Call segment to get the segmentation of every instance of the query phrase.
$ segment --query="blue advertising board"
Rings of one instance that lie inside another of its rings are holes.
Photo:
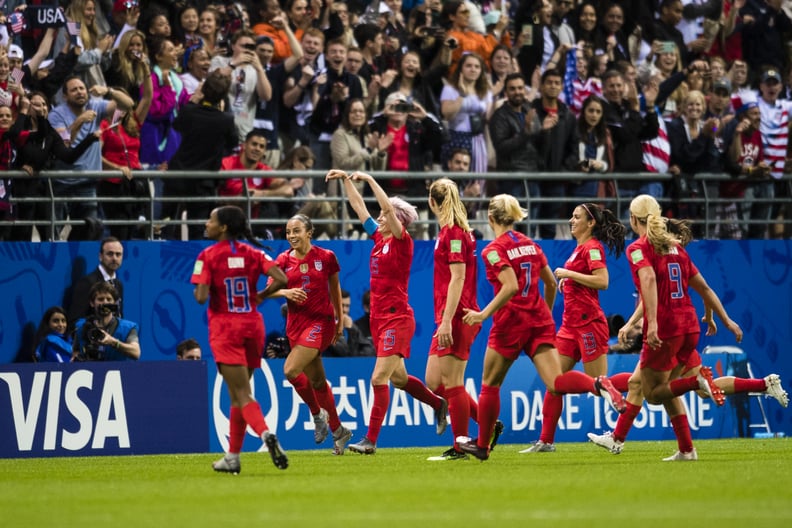
[[[0,310],[0,427],[15,434],[2,440],[0,456],[33,456],[63,454],[220,451],[226,442],[228,403],[209,352],[205,308],[194,301],[189,280],[195,258],[208,242],[124,242],[125,254],[120,276],[125,285],[124,316],[140,324],[141,361],[133,364],[56,365],[11,363],[29,358],[32,335],[42,314],[49,306],[69,304],[71,284],[97,266],[99,243],[79,243],[0,243],[0,283],[5,299]],[[696,241],[688,247],[690,254],[733,318],[741,325],[746,334],[742,346],[758,378],[776,371],[787,388],[792,384],[792,356],[783,353],[791,339],[792,319],[792,246],[788,240],[766,241]],[[256,396],[288,449],[314,448],[310,415],[283,377],[281,360],[264,360],[264,369],[255,375]],[[528,442],[538,438],[542,387],[528,358],[522,358],[514,365],[502,390],[502,420],[507,423],[506,442]],[[325,363],[342,419],[359,438],[364,432],[372,400],[369,379],[374,359],[328,358]],[[407,371],[422,378],[433,328],[432,292],[433,241],[417,241],[411,274],[410,296],[417,324]],[[396,389],[379,443],[385,446],[447,444],[451,439],[435,437],[431,411]],[[597,398],[568,395],[557,437],[559,441],[585,441],[585,431],[611,429],[616,417]],[[368,257],[372,243],[356,241],[316,242],[334,251],[341,263],[341,286],[352,293],[352,318],[362,315],[360,300],[368,285]],[[734,420],[735,410],[729,400],[721,409],[692,396],[686,398],[694,431],[700,437],[734,436],[738,429]],[[207,361],[197,383],[204,388],[199,396],[192,385],[189,392],[166,393],[182,364],[174,361],[176,344],[187,336],[198,339]],[[599,296],[606,314],[630,314],[636,299],[627,261],[623,258],[608,260],[610,287]],[[160,431],[145,423],[148,414],[157,415],[156,401],[167,401],[179,415],[201,403],[201,419],[192,419],[194,443],[172,440],[170,423],[164,423]],[[118,383],[122,384],[127,417],[133,416],[128,447],[122,447],[121,439],[96,430],[103,423],[102,394],[113,404]],[[645,407],[630,438],[669,438],[672,433],[660,408]],[[480,372],[489,324],[485,324],[473,347],[466,386],[472,395],[480,391]],[[767,400],[765,409],[770,430],[792,435],[792,413]],[[540,241],[552,268],[562,265],[574,248],[574,241]],[[284,329],[278,301],[267,301],[260,307],[268,332]],[[633,356],[610,355],[610,373],[632,370],[637,358]],[[715,337],[702,336],[700,345],[735,345],[733,336],[722,329]],[[478,296],[482,306],[492,297],[492,289],[479,268]],[[722,374],[728,371],[729,358],[703,357]],[[74,431],[91,431],[91,443],[72,440]],[[272,241],[271,256],[287,248],[285,241]],[[555,321],[560,321],[563,303],[559,297],[554,308]],[[250,437],[245,449],[258,449],[261,443]],[[754,397],[749,406],[754,418],[759,414]],[[140,387],[142,398],[126,396]],[[94,436],[105,442],[93,449]],[[693,296],[698,309],[702,310],[700,298]]]

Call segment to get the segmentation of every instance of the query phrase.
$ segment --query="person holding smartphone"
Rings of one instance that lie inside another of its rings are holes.
[[[246,135],[253,129],[258,101],[270,101],[272,94],[272,88],[261,62],[256,52],[256,35],[250,29],[240,29],[231,36],[231,57],[215,56],[211,61],[210,72],[219,69],[226,75],[230,76],[231,84],[226,107],[233,115],[240,143],[244,143]]]

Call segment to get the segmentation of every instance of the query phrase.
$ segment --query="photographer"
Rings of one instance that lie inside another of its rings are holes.
[[[132,359],[137,360],[140,356],[140,347],[138,337],[138,324],[118,317],[118,294],[115,288],[108,282],[98,282],[90,289],[90,305],[93,310],[93,314],[83,319],[78,320],[76,325],[72,350],[72,361],[122,361]]]

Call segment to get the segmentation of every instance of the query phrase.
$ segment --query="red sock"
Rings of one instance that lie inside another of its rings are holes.
[[[757,392],[764,392],[767,388],[764,379],[756,379],[734,378],[734,393]]]
[[[466,392],[468,400],[469,410],[469,417],[477,423],[479,423],[478,418],[479,405],[476,401],[470,394]]]
[[[594,379],[580,371],[571,370],[561,375],[556,377],[554,383],[554,392],[562,394],[578,394],[590,392],[596,395],[600,395],[594,390]]]
[[[620,392],[624,393],[628,392],[628,383],[632,373],[627,372],[623,373],[619,373],[609,377],[609,379],[615,388]]]
[[[617,423],[613,433],[613,439],[624,442],[628,433],[632,426],[635,419],[641,410],[642,406],[633,404],[625,400],[626,405],[627,407],[625,412],[621,414],[617,420]]]
[[[671,423],[677,439],[679,452],[686,453],[692,451],[693,447],[692,439],[687,416],[688,415],[682,414],[671,418]]]
[[[241,452],[247,425],[241,409],[238,407],[230,407],[229,426],[229,453],[233,453],[237,454]]]
[[[382,385],[373,385],[373,391],[374,395],[373,403],[370,415],[368,432],[366,436],[372,443],[376,444],[385,416],[389,406],[390,400],[389,386],[386,384]]]
[[[689,376],[691,377],[675,379],[669,382],[669,388],[674,396],[679,396],[688,392],[698,390],[699,386],[698,380],[696,376]]]
[[[557,424],[563,409],[563,396],[559,394],[553,394],[547,390],[543,401],[542,414],[542,428],[540,436],[540,441],[550,444],[554,443],[554,435],[556,431]],[[561,376],[555,379],[558,380]]]
[[[434,409],[438,409],[441,404],[441,400],[439,396],[428,389],[422,381],[414,376],[408,375],[407,384],[402,389],[416,399],[431,406]]]
[[[301,373],[296,377],[289,380],[299,395],[309,408],[312,415],[317,415],[320,411],[320,407],[314,390],[311,386],[309,381],[305,373]]]
[[[482,384],[478,407],[480,419],[479,422],[478,446],[488,450],[494,426],[500,411],[500,388]]]
[[[468,436],[469,406],[469,398],[463,386],[445,388],[446,398],[448,402],[451,421],[452,432],[454,436],[454,447],[457,448],[456,439],[459,436]]]
[[[337,413],[333,394],[328,383],[325,383],[323,388],[314,388],[314,392],[321,407],[327,410],[329,417],[328,421],[331,431],[336,431],[341,425],[341,423]]]
[[[261,436],[268,428],[258,402],[252,401],[241,408],[241,413],[248,425],[253,429],[257,436]],[[242,433],[244,436],[244,428]]]

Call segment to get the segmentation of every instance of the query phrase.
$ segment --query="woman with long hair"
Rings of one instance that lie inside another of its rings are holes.
[[[231,404],[229,416],[229,448],[224,457],[212,464],[215,471],[238,474],[241,470],[240,455],[248,425],[264,441],[274,465],[279,469],[288,468],[288,460],[275,434],[270,431],[258,402],[253,398],[250,379],[255,369],[260,367],[265,335],[263,319],[256,306],[265,299],[273,295],[287,283],[285,274],[264,251],[260,243],[255,240],[244,212],[236,206],[224,206],[213,210],[206,224],[206,235],[216,243],[200,252],[195,264],[191,282],[195,285],[194,296],[197,302],[204,304],[208,301],[209,342],[217,367],[227,386]],[[261,291],[256,290],[258,280],[263,275],[270,277],[267,286]],[[235,265],[228,266],[232,259]]]
[[[350,172],[366,170],[380,171],[385,170],[385,166],[387,150],[392,141],[392,136],[378,134],[370,132],[368,126],[368,118],[364,102],[358,98],[348,100],[343,113],[341,125],[333,134],[331,142],[332,165],[340,170]]]
[[[185,4],[177,12],[175,29],[173,35],[176,42],[186,49],[199,43],[201,38],[198,32],[199,26],[199,15],[197,7],[191,4]]]
[[[488,459],[491,449],[491,438],[500,409],[500,387],[513,362],[524,352],[530,357],[548,391],[560,400],[560,394],[589,392],[607,397],[618,411],[622,403],[621,396],[603,375],[595,379],[578,371],[563,370],[556,345],[555,326],[550,311],[555,299],[557,284],[541,247],[532,240],[514,229],[516,223],[524,219],[527,213],[512,195],[501,194],[491,198],[488,209],[488,220],[496,238],[482,251],[488,281],[493,285],[495,296],[482,311],[466,309],[463,321],[469,325],[478,325],[491,316],[493,321],[485,353],[481,393],[479,399],[479,434],[477,440],[471,439],[459,445],[462,450],[482,460]],[[544,296],[540,291],[540,282],[543,286]],[[607,324],[605,342],[607,346]]]
[[[452,150],[462,148],[471,153],[471,172],[487,172],[488,156],[485,134],[486,126],[493,110],[493,95],[489,85],[487,69],[483,59],[471,52],[460,59],[458,67],[451,76],[450,83],[444,87],[441,96],[441,110],[443,118],[447,120],[449,125],[449,140],[442,145],[442,160],[444,164],[450,159]]]
[[[585,173],[601,173],[612,172],[614,164],[613,145],[604,116],[605,104],[604,100],[595,95],[590,95],[583,103],[580,115],[578,119],[579,155],[579,170]],[[600,195],[611,195],[611,193],[600,192],[600,187],[608,182],[592,180],[587,180],[579,183],[570,183],[568,190],[570,196],[589,198],[594,198]]]
[[[309,408],[315,425],[314,438],[316,444],[321,444],[332,431],[334,454],[342,456],[353,433],[340,423],[331,389],[327,381],[321,357],[322,352],[337,341],[344,331],[339,276],[340,267],[334,252],[313,245],[311,241],[314,231],[311,219],[299,213],[288,220],[285,235],[291,247],[277,257],[276,262],[286,272],[287,286],[274,294],[287,300],[288,312],[286,334],[292,349],[284,364],[284,375]]]
[[[432,339],[427,362],[425,378],[427,387],[435,393],[447,400],[454,440],[454,445],[439,457],[443,460],[453,460],[467,457],[458,447],[456,438],[467,436],[469,417],[478,418],[477,405],[464,388],[464,375],[472,344],[481,328],[481,324],[465,325],[462,320],[465,310],[479,310],[476,295],[477,271],[475,259],[476,242],[467,220],[467,212],[461,200],[457,185],[450,179],[442,178],[433,182],[429,189],[429,207],[436,217],[440,227],[434,251],[434,317],[437,327]]]
[[[129,30],[121,37],[118,48],[113,50],[111,64],[105,75],[108,86],[116,86],[124,89],[135,102],[139,101],[141,89],[145,79],[150,76],[150,69],[147,45],[144,33],[138,30]]]
[[[61,306],[53,306],[46,310],[35,333],[33,359],[37,362],[50,362],[67,363],[71,361],[72,351],[72,344],[67,335],[67,314]]]
[[[607,360],[609,332],[608,323],[599,301],[599,291],[608,289],[609,277],[606,260],[606,247],[616,259],[624,250],[626,228],[610,210],[601,208],[596,204],[589,202],[576,206],[569,222],[571,234],[577,245],[563,267],[556,268],[553,273],[560,281],[561,291],[564,297],[564,307],[562,323],[555,340],[560,357],[561,372],[570,372],[577,363],[582,361],[584,373],[605,383],[603,397],[610,400],[621,397],[620,392],[626,391],[629,373],[620,376],[615,383],[622,390],[610,395],[607,389],[609,385],[605,378],[608,372]],[[542,410],[542,430],[539,440],[524,452],[555,452],[554,435],[563,407],[563,399],[560,394],[549,391],[545,395]]]
[[[153,92],[151,74],[145,76],[142,86],[142,96],[135,106],[131,105],[131,97],[129,108],[125,109],[119,123],[113,123],[103,120],[100,126],[102,131],[102,170],[122,171],[122,178],[109,178],[100,180],[97,186],[97,195],[104,197],[149,197],[148,183],[146,179],[134,179],[132,172],[142,170],[140,159],[140,136],[142,127],[152,102]],[[125,220],[131,222],[126,225],[109,225],[111,235],[123,240],[129,239],[133,231],[131,223],[137,221],[144,213],[144,205],[134,202],[107,201],[103,205],[104,216],[109,220]],[[124,91],[121,87],[114,89]]]
[[[417,209],[398,197],[389,197],[371,175],[360,172],[350,174],[337,170],[331,170],[327,176],[328,180],[342,179],[349,202],[374,243],[370,259],[371,280],[370,319],[372,340],[375,346],[377,358],[371,378],[374,397],[367,435],[358,443],[349,445],[349,450],[362,454],[374,454],[380,430],[390,403],[389,382],[435,409],[437,421],[437,433],[442,435],[447,425],[447,402],[429,390],[418,378],[408,375],[404,360],[410,356],[410,343],[415,331],[414,313],[408,301],[408,285],[413,255],[414,243],[406,228],[418,218]],[[376,222],[370,214],[356,185],[356,181],[368,184],[374,195],[381,210]]]
[[[420,55],[414,51],[408,51],[401,58],[398,71],[395,76],[383,75],[381,88],[379,93],[380,109],[384,108],[385,102],[390,94],[398,91],[406,97],[408,101],[417,101],[430,114],[436,118],[440,116],[440,106],[436,95],[441,89],[443,85],[443,79],[448,72],[450,61],[450,53],[440,55],[445,58],[424,72]]]
[[[224,54],[227,50],[221,45],[222,37],[220,32],[222,16],[218,10],[213,6],[207,6],[201,13],[199,18],[198,33],[204,44],[204,47],[211,57]]]
[[[79,35],[81,51],[74,68],[73,73],[81,78],[88,89],[95,85],[106,85],[104,73],[110,67],[111,57],[108,53],[112,48],[114,40],[113,36],[109,34],[101,35],[96,20],[96,5],[95,0],[73,0],[65,10],[66,19],[80,24]],[[67,25],[59,29],[54,49],[63,50],[71,37],[68,32]]]

